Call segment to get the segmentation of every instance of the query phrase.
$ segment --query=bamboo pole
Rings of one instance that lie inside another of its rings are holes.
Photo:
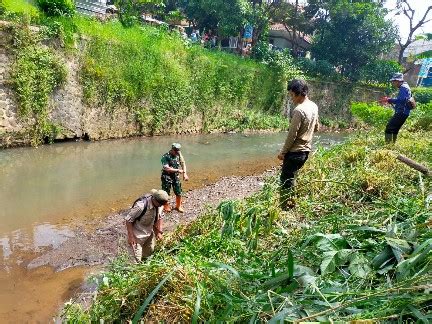
[[[426,167],[403,155],[399,154],[397,157],[397,159],[410,167],[424,174],[429,176],[431,175],[431,171]]]

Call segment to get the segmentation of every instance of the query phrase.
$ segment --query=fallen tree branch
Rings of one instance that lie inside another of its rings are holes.
[[[431,173],[431,171],[426,167],[403,155],[399,154],[397,157],[397,159],[410,167],[426,175],[430,175]]]

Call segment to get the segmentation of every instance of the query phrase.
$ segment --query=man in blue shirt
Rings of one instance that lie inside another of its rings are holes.
[[[405,122],[409,115],[411,109],[408,103],[411,97],[411,91],[409,85],[404,81],[402,73],[395,73],[390,80],[393,87],[399,89],[398,95],[396,98],[392,98],[384,97],[380,99],[380,104],[391,104],[394,110],[394,114],[390,120],[389,120],[385,130],[385,139],[386,143],[396,142],[398,132]]]

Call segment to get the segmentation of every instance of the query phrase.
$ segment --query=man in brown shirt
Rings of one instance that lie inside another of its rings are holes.
[[[145,195],[136,200],[131,208],[125,217],[127,233],[128,235],[128,242],[131,247],[131,251],[134,257],[136,262],[140,262],[142,258],[150,256],[154,251],[156,239],[162,239],[162,206],[168,202],[169,196],[165,191],[152,189],[151,194]]]
[[[318,119],[318,106],[308,98],[308,87],[305,81],[301,80],[292,80],[288,86],[288,91],[291,98],[296,107],[293,111],[290,123],[289,130],[285,143],[278,156],[278,159],[283,161],[282,169],[280,178],[281,184],[281,192],[280,190],[282,208],[286,209],[288,206],[288,197],[293,186],[296,172],[303,166],[307,159],[311,150],[311,143],[314,132],[318,130],[319,126]]]

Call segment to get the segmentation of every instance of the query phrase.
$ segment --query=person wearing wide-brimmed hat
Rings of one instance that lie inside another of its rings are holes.
[[[391,104],[394,110],[394,114],[387,124],[385,131],[385,139],[386,143],[395,143],[400,129],[403,125],[408,117],[410,113],[411,108],[409,104],[410,99],[412,95],[408,83],[404,81],[403,73],[395,73],[390,80],[393,87],[399,90],[397,98],[393,98],[383,97],[378,101],[382,104]]]
[[[147,194],[139,198],[135,201],[125,217],[127,233],[128,235],[128,242],[131,247],[131,251],[134,257],[136,262],[140,262],[143,257],[148,257],[153,253],[157,239],[162,239],[162,213],[163,207],[168,201],[169,197],[166,191],[153,189],[150,194]]]
[[[182,189],[179,174],[183,174],[183,179],[187,182],[189,178],[187,174],[185,161],[181,153],[181,145],[178,143],[173,143],[171,148],[169,152],[164,154],[161,159],[162,167],[161,181],[162,185],[162,189],[166,191],[169,195],[172,186],[175,196],[176,194],[176,204],[175,208],[178,212],[183,213],[184,211],[182,204]],[[171,208],[168,203],[164,205],[164,212],[170,212]]]

